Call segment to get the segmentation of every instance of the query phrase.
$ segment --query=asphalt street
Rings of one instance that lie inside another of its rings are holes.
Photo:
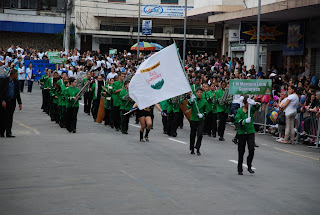
[[[125,135],[101,124],[93,122],[92,117],[84,114],[82,105],[78,115],[77,133],[72,134],[50,121],[49,117],[41,111],[41,92],[35,83],[33,95],[22,93],[23,109],[15,112],[13,129],[14,139],[0,138],[0,215],[7,215],[150,215],[184,215],[188,214],[203,215],[243,215],[273,214],[290,215],[313,215],[320,214],[320,150],[312,149],[299,145],[287,145],[276,143],[274,138],[269,135],[256,134],[256,142],[260,147],[256,148],[253,163],[256,173],[252,175],[244,169],[244,176],[237,175],[237,146],[230,142],[235,134],[233,127],[227,126],[225,141],[221,142],[214,138],[204,136],[201,156],[189,155],[189,123],[185,120],[184,129],[178,129],[178,135],[175,139],[162,134],[161,116],[159,112],[155,113],[154,129],[150,133],[150,142],[139,142],[139,126],[134,124],[134,118],[130,118],[129,134]]]

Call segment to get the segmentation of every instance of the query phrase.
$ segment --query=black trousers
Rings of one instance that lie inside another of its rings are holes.
[[[120,115],[120,106],[113,106],[112,111],[112,117],[114,125],[116,129],[120,129],[121,120]]]
[[[168,135],[175,136],[177,135],[178,122],[179,116],[179,112],[173,113],[175,112],[172,112],[168,114]]]
[[[43,100],[44,98],[43,103],[43,110],[48,114],[49,114],[50,102],[50,95],[49,90],[45,89],[43,91]]]
[[[218,113],[219,121],[218,134],[220,137],[224,137],[224,133],[226,124],[226,120],[228,116],[228,113],[220,112]]]
[[[76,130],[77,119],[77,115],[78,113],[79,107],[71,107],[67,108],[67,116],[66,127],[69,132]]]
[[[201,145],[201,143],[203,135],[204,122],[203,120],[201,121],[190,121],[190,125],[191,129],[190,134],[190,148],[191,152],[195,147],[198,151],[200,149]],[[196,147],[195,144],[195,139],[197,135]]]
[[[208,113],[205,119],[204,132],[209,135],[211,135],[212,125],[212,121],[213,115],[211,111],[210,113]]]
[[[24,86],[25,80],[19,80],[19,88],[20,92],[23,92],[24,88]]]
[[[180,108],[179,111],[178,124],[178,128],[179,126],[183,127],[184,114]]]
[[[216,113],[212,113],[212,123],[211,127],[212,131],[212,135],[216,135],[217,131],[217,122],[218,114]]]
[[[238,134],[238,140],[239,138],[238,147],[238,172],[242,172],[243,170],[243,166],[242,168],[243,163],[243,159],[245,151],[245,147],[247,143],[248,146],[249,154],[248,153],[247,161],[248,169],[251,169],[252,165],[252,161],[254,156],[254,149],[255,151],[254,144],[255,137],[254,133],[250,134]]]
[[[64,127],[66,126],[67,114],[67,110],[66,106],[59,106],[60,108],[60,119],[59,123],[60,127]]]
[[[92,102],[93,96],[92,92],[88,92],[84,93],[84,112],[86,113],[90,113]]]
[[[166,116],[162,116],[163,131],[164,133],[168,133],[169,132],[168,129],[168,117]],[[165,110],[164,111],[167,115],[167,110]]]
[[[98,99],[94,99],[93,102],[92,106],[92,110],[91,110],[93,118],[95,119],[97,118],[97,114],[99,109],[100,102],[100,98],[96,98]]]
[[[113,126],[113,123],[111,115],[111,109],[106,109],[105,107],[105,111],[104,124],[107,125]]]
[[[121,121],[122,125],[121,128],[122,132],[127,132],[128,130],[128,126],[130,118],[132,114],[133,113],[130,113],[126,115],[122,115],[123,114],[127,112],[128,111],[122,110],[121,109]]]
[[[4,135],[6,132],[6,136],[12,135],[12,130],[13,116],[16,106],[16,100],[6,100],[6,108],[4,109],[1,104],[0,111],[0,131],[1,135]]]
[[[57,112],[56,114],[57,108],[57,104],[56,104],[52,102],[50,104],[50,115],[51,121],[56,121],[56,120]]]

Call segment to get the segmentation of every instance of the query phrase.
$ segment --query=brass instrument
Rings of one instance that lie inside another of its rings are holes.
[[[111,95],[111,91],[110,93],[109,89],[105,88],[107,87],[101,86],[104,91],[110,95]],[[114,87],[110,86],[110,90]],[[109,87],[108,86],[108,88],[109,88]]]
[[[87,81],[85,85],[81,88],[79,92],[76,96],[76,100],[74,102],[72,106],[73,107],[79,99],[78,97],[82,96],[85,92],[86,88],[89,86],[90,82],[91,81]]]
[[[227,105],[231,104],[232,100],[233,96],[232,98],[232,95],[229,95],[229,88],[226,88],[223,95],[220,100],[219,105]]]
[[[124,89],[124,84],[127,80],[128,81],[130,82],[133,77],[133,75],[135,74],[131,73],[127,75],[126,76],[123,81],[123,84],[122,89]]]

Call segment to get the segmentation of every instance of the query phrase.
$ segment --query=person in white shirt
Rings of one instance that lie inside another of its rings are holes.
[[[107,76],[108,81],[109,80],[119,75],[115,72],[115,68],[113,67],[112,66],[111,71]]]
[[[294,123],[297,112],[297,108],[299,103],[299,97],[296,93],[296,87],[294,86],[289,86],[288,89],[288,93],[290,94],[287,98],[286,102],[284,103],[282,107],[284,110],[286,118],[285,139],[281,142],[286,143],[288,143],[290,137],[290,143],[293,144],[294,142],[295,134]]]
[[[6,51],[9,52],[12,54],[16,53],[15,52],[14,45],[10,45],[12,46]]]
[[[17,46],[16,50],[17,52],[20,51],[23,56],[24,50],[25,49],[23,49],[19,46]]]
[[[25,69],[22,63],[19,64],[18,72],[19,88],[20,92],[23,93],[25,80],[26,76]]]
[[[33,71],[32,64],[30,63],[28,68],[26,69],[26,73],[28,85],[28,93],[31,94],[32,92],[33,80],[34,82],[33,75]]]

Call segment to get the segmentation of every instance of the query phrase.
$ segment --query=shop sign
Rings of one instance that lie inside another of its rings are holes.
[[[234,43],[230,43],[230,50],[233,51],[246,51],[246,46],[245,44],[241,44],[237,42],[232,42]]]
[[[170,17],[183,17],[184,15],[185,6],[173,5],[141,5],[141,16],[145,16]],[[187,10],[190,10],[194,8],[193,6],[188,6]]]
[[[260,44],[286,44],[287,40],[288,24],[286,23],[277,23],[261,22],[260,27],[261,25],[260,32]],[[257,44],[257,23],[255,22],[242,22],[241,24],[240,37],[240,43],[245,44]]]
[[[243,94],[256,95],[270,95],[272,90],[272,80],[270,79],[257,79],[253,80],[245,79],[230,79],[229,82],[229,93],[230,95],[234,95],[239,94],[239,95]]]
[[[286,56],[299,55],[303,55],[304,47],[304,23],[289,23],[288,26],[288,32],[287,43],[283,48],[283,55]]]

